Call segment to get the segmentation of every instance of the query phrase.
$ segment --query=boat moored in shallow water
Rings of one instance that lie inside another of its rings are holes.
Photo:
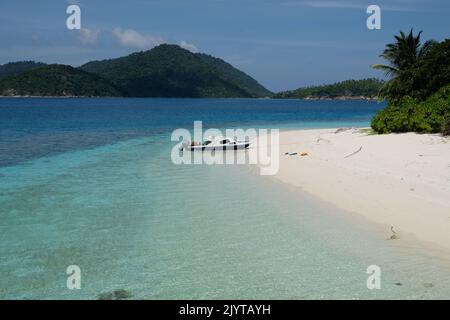
[[[201,151],[224,150],[236,150],[247,149],[250,145],[250,141],[238,141],[232,138],[221,136],[216,136],[214,137],[209,137],[205,139],[203,143],[199,143],[194,141],[191,143],[183,146],[183,149],[190,151]]]

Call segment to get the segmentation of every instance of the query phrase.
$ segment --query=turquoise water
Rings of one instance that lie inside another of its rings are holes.
[[[450,276],[448,261],[427,251],[426,247],[414,242],[387,241],[379,228],[310,197],[288,189],[269,178],[260,176],[249,166],[174,166],[170,160],[170,132],[175,128],[203,118],[219,127],[248,126],[292,128],[349,125],[365,126],[378,106],[351,102],[319,102],[314,103],[253,100],[163,100],[155,99],[27,100],[0,100],[2,165],[0,174],[0,299],[95,299],[99,294],[120,289],[128,290],[134,299],[225,299],[400,298],[450,298]],[[380,265],[382,272],[382,289],[368,291],[366,267],[373,264]],[[67,290],[66,285],[66,267],[75,264],[81,268],[81,290]],[[244,111],[238,116],[232,116],[240,105]],[[202,107],[209,104],[214,112]],[[297,114],[288,119],[290,110]],[[172,110],[157,109],[162,105]],[[112,111],[103,108],[112,104]],[[82,110],[73,111],[78,104]]]

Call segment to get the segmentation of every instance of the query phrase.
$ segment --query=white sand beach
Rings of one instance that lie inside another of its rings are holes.
[[[275,178],[282,182],[299,188],[344,210],[360,214],[373,221],[385,225],[387,232],[392,225],[400,240],[404,234],[412,234],[421,240],[434,243],[446,248],[450,248],[450,139],[437,135],[408,133],[404,134],[370,135],[366,129],[328,129],[288,131],[280,133],[280,168]],[[298,154],[286,156],[287,152]],[[301,152],[308,155],[300,156]]]

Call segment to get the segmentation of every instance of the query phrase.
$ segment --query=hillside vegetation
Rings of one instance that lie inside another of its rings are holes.
[[[88,73],[79,69],[64,65],[53,64],[30,70],[15,76],[6,77],[0,81],[0,94],[4,96],[99,96],[121,96],[120,90],[107,81],[93,74]]]
[[[205,54],[193,53],[178,46],[165,44],[148,51],[135,53],[121,58],[90,62],[80,67],[82,70],[97,74],[115,84],[126,96],[141,97],[265,97],[273,94],[262,86],[254,79],[222,60]]]
[[[9,76],[14,76],[27,71],[41,67],[45,66],[47,64],[38,62],[30,61],[23,61],[21,62],[13,62],[2,65],[0,65],[0,79],[2,79]]]
[[[275,95],[274,98],[287,99],[325,99],[348,98],[361,98],[372,99],[377,97],[379,91],[383,84],[382,80],[371,78],[370,79],[354,80],[348,80],[327,85],[316,86],[301,88],[295,90],[282,92]]]
[[[135,53],[121,58],[90,62],[78,68],[62,65],[48,65],[30,61],[11,63],[0,66],[0,95],[13,96],[114,96],[137,97],[220,97],[233,98],[237,97],[256,98],[271,96],[273,94],[251,77],[222,60],[205,54],[193,53],[176,45],[168,45],[164,44],[147,51]]]

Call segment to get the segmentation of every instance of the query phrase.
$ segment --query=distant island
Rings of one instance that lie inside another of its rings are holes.
[[[46,66],[47,64],[39,62],[29,61],[22,61],[20,62],[13,62],[5,64],[0,66],[0,80],[7,77],[14,76],[18,75],[24,72],[32,70],[37,68]]]
[[[121,90],[108,81],[98,76],[70,66],[54,64],[41,66],[40,64],[27,63],[29,70],[12,76],[5,76],[0,81],[0,91],[3,96],[41,96],[70,97],[83,96],[87,97],[100,96],[117,97],[122,96]],[[15,65],[22,67],[19,63]]]
[[[135,53],[122,58],[90,62],[80,67],[82,70],[96,74],[112,82],[122,90],[125,96],[142,97],[240,97],[257,98],[270,96],[273,94],[248,75],[222,60],[205,54],[193,53],[178,46],[165,44],[148,51]]]
[[[370,79],[354,80],[348,80],[332,84],[300,88],[295,90],[281,92],[274,95],[273,98],[284,99],[309,99],[313,100],[326,99],[340,99],[344,100],[355,99],[375,99],[378,97],[378,93],[384,83],[383,81],[375,78],[368,78]]]
[[[222,60],[205,54],[191,52],[176,45],[163,44],[150,50],[131,54],[125,57],[100,61],[93,61],[76,68],[70,66],[38,63],[30,61],[11,63],[0,66],[0,96],[76,96],[91,97],[95,96],[150,97],[184,97],[199,98],[208,97],[231,98],[237,97],[246,98],[257,98],[270,97],[273,93],[265,88],[255,80],[248,75]]]
[[[41,97],[177,97],[200,98],[264,98],[293,99],[374,99],[383,85],[383,81],[376,79],[349,80],[327,85],[303,88],[274,94],[248,75],[222,60],[202,53],[193,53],[176,45],[163,44],[150,50],[134,53],[124,57],[99,61],[91,61],[77,68],[68,65],[52,64],[30,61],[8,63],[0,66],[0,96],[12,97],[16,96]]]

